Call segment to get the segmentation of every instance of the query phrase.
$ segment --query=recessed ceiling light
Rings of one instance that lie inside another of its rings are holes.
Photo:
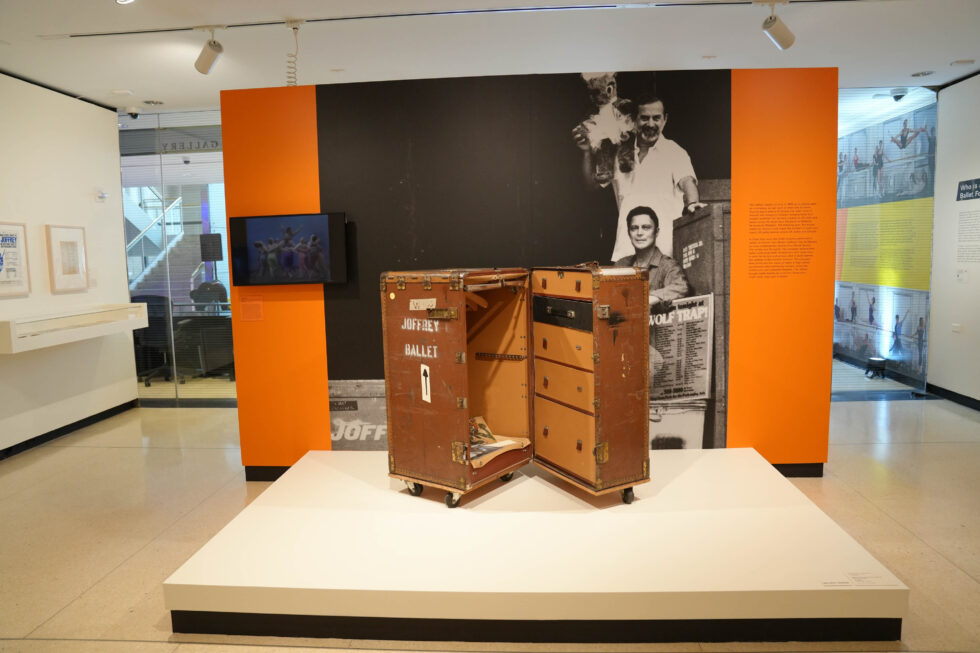
[[[133,91],[126,89],[117,89],[112,91],[112,95],[125,96],[129,96],[133,94]]]
[[[715,55],[703,55],[702,58],[708,60],[716,59],[718,57]]]
[[[971,65],[975,63],[975,59],[959,59],[959,60],[952,61],[950,65]]]
[[[116,4],[121,5],[126,5],[130,4],[134,2],[134,0],[115,0]]]
[[[925,71],[921,71],[913,73],[911,76],[914,77],[925,77],[934,74],[934,71],[926,70]]]
[[[144,99],[143,104],[149,106],[157,106],[162,105],[165,103],[163,101],[155,100],[150,99],[152,100],[145,100]]]

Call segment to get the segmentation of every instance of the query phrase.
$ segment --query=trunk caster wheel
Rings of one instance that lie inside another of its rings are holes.
[[[510,472],[506,474],[505,474],[500,477],[500,480],[504,483],[510,482],[513,478],[514,476],[514,472]]]
[[[447,492],[445,499],[446,506],[450,508],[454,508],[458,506],[462,497],[460,493]]]
[[[423,489],[423,485],[419,483],[407,482],[406,483],[409,493],[413,496],[418,496],[422,494]]]
[[[622,501],[626,504],[631,504],[634,499],[634,491],[632,487],[622,490]]]

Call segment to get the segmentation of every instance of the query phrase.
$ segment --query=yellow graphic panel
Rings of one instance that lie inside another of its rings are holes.
[[[930,280],[932,240],[933,197],[849,208],[846,213],[846,231],[840,280],[849,282],[896,287],[929,291]]]

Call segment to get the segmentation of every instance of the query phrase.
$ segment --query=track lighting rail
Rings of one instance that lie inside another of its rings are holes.
[[[760,0],[739,0],[716,2],[705,0],[697,2],[632,2],[589,4],[574,4],[550,6],[528,6],[495,8],[381,13],[306,19],[304,23],[323,23],[381,19],[466,15],[483,15],[492,14],[621,9],[632,8],[694,7],[746,5],[758,4]],[[44,39],[106,37],[145,34],[185,32],[195,30],[195,25],[184,27],[158,28],[105,32],[76,33],[59,35],[41,35]],[[279,20],[228,24],[224,29],[231,29],[270,26],[291,26],[292,20]],[[861,0],[785,0],[785,4],[794,3],[821,4],[827,3],[856,2]],[[778,4],[784,4],[784,0],[771,0]],[[764,4],[769,4],[770,0],[765,0]]]

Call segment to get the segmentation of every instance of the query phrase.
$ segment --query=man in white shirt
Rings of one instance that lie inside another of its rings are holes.
[[[612,181],[619,212],[615,245],[610,259],[614,261],[633,253],[626,223],[626,215],[637,206],[650,206],[662,220],[662,234],[660,240],[662,251],[672,254],[673,221],[685,212],[689,213],[705,205],[700,203],[696,177],[688,153],[676,143],[662,135],[668,117],[663,102],[653,95],[642,95],[635,101],[635,135],[621,144]],[[587,184],[593,187],[605,187],[608,183],[598,183],[591,172],[593,154],[587,135],[587,127],[580,125],[573,130],[573,137],[584,156],[583,168]]]

